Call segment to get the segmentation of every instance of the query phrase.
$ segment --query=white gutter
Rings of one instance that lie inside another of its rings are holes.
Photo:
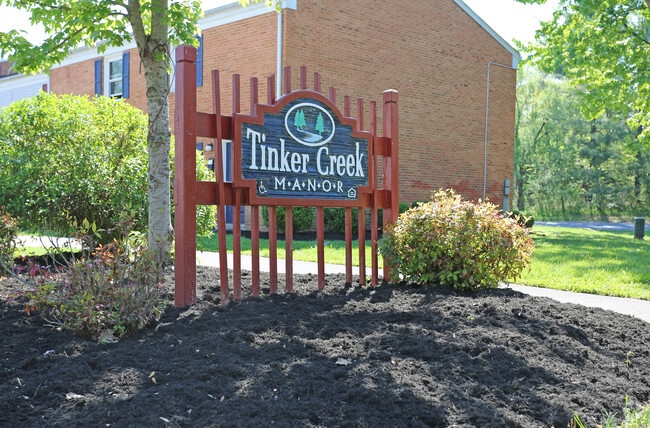
[[[488,62],[487,79],[487,84],[486,107],[485,125],[484,142],[484,157],[483,192],[483,196],[482,198],[485,202],[486,194],[487,172],[487,148],[488,126],[489,105],[490,83],[490,66],[493,65],[513,70],[517,70],[517,68],[493,62]]]

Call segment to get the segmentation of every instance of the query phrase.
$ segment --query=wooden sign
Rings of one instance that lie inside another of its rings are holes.
[[[275,101],[275,76],[267,77],[267,104],[258,103],[258,78],[250,78],[250,115],[240,114],[240,75],[232,75],[232,116],[222,115],[220,74],[216,69],[211,71],[212,113],[197,112],[196,65],[196,48],[184,45],[176,48],[175,161],[174,203],[175,207],[175,304],[179,308],[196,302],[196,205],[217,205],[221,302],[226,305],[231,299],[226,232],[225,206],[233,206],[232,243],[232,298],[242,298],[241,225],[239,220],[240,206],[251,206],[251,296],[259,296],[261,291],[259,205],[268,205],[269,292],[277,292],[278,272],[276,206],[285,206],[285,291],[293,291],[293,207],[316,207],[316,233],[318,289],[325,287],[324,207],[345,207],[345,223],[346,283],[352,283],[352,215],[355,210],[358,219],[359,283],[366,284],[366,211],[370,211],[371,250],[370,255],[370,285],[378,285],[378,209],[383,209],[384,227],[397,221],[399,189],[398,93],[391,89],[383,93],[382,113],[383,137],[377,134],[377,102],[370,101],[370,131],[364,131],[364,100],[357,99],[356,118],[350,118],[350,97],[344,96],[343,113],[336,107],[336,89],[330,86],[328,98],[321,94],[321,75],[314,72],[314,91],[307,90],[307,67],[300,67],[300,91],[291,91],[291,67],[284,67],[284,96]],[[196,142],[197,137],[212,138],[215,155],[215,181],[196,181]],[[225,182],[223,171],[224,164],[223,139],[232,141],[232,182]],[[380,189],[377,164],[379,155],[382,160]],[[391,266],[384,262],[384,277],[388,279]]]
[[[368,193],[369,149],[373,135],[368,132],[357,131],[356,120],[344,117],[331,101],[319,93],[305,90],[290,93],[272,106],[257,105],[257,116],[235,115],[235,186],[251,188],[251,204],[270,204],[285,205],[296,204],[286,199],[302,199],[301,203],[311,203],[315,206],[323,205],[323,201],[338,201],[335,205],[358,206],[361,193]]]

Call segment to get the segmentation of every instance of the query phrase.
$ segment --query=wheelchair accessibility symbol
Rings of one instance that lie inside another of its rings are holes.
[[[257,184],[257,194],[260,195],[266,195],[268,194],[268,190],[264,183],[265,182],[260,180]]]

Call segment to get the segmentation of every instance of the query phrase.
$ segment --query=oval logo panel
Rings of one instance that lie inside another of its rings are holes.
[[[333,138],[335,131],[335,124],[333,119],[329,112],[321,106],[310,103],[299,103],[289,109],[285,116],[285,128],[291,137],[298,142],[306,146],[315,147],[321,146],[327,143]]]

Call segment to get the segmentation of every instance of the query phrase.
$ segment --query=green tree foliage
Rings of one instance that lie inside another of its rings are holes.
[[[648,199],[650,165],[647,147],[638,143],[638,130],[630,128],[626,121],[629,116],[608,112],[594,119],[586,118],[580,107],[584,100],[584,90],[575,87],[565,78],[545,74],[527,65],[520,71],[517,92],[517,108],[515,150],[515,202],[518,209],[532,212],[543,218],[555,217],[562,218],[581,216],[602,217],[643,212],[650,203]]]
[[[550,22],[543,23],[537,34],[537,45],[526,47],[533,52],[532,60],[545,71],[559,73],[569,78],[573,84],[585,88],[582,106],[588,119],[595,119],[611,111],[623,114],[631,127],[640,131],[639,142],[650,143],[650,62],[650,10],[646,1],[640,0],[561,0]],[[523,3],[545,3],[546,0],[517,0]]]
[[[94,48],[101,54],[110,46],[120,47],[135,39],[146,84],[147,107],[150,112],[147,139],[149,162],[148,180],[149,222],[149,245],[164,252],[169,248],[172,236],[170,194],[170,171],[168,162],[170,146],[170,138],[167,78],[168,44],[197,43],[193,37],[197,33],[196,23],[202,12],[200,1],[138,0],[82,0],[73,2],[65,0],[43,0],[36,2],[28,2],[20,0],[0,0],[0,5],[5,4],[28,12],[32,23],[42,25],[49,36],[39,45],[34,45],[25,38],[22,31],[14,30],[0,33],[0,56],[8,56],[16,71],[31,73],[46,71],[66,58],[71,51],[83,45]]]
[[[0,111],[0,206],[6,206],[7,211],[19,219],[23,228],[46,227],[65,233],[73,220],[80,224],[85,219],[105,230],[111,229],[126,211],[135,218],[135,230],[146,231],[148,214],[147,177],[148,162],[146,141],[147,125],[146,114],[122,101],[101,97],[94,100],[76,96],[59,96],[42,93],[35,97],[21,100]],[[214,207],[199,207],[198,221],[200,232],[207,233],[214,225]],[[201,158],[197,165],[197,175],[204,179],[211,175]]]

